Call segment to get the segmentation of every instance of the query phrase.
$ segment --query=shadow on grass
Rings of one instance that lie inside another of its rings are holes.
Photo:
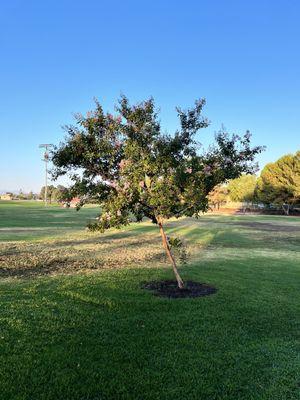
[[[65,240],[41,242],[35,245],[13,245],[3,249],[0,259],[0,277],[28,277],[40,275],[59,274],[107,268],[113,269],[146,264],[150,267],[165,260],[165,256],[158,230],[155,225],[146,224],[136,225],[128,227],[121,231],[116,231],[99,234],[89,235],[82,238],[72,238]],[[241,229],[240,220],[233,224],[228,222],[216,225],[198,220],[189,218],[170,222],[165,226],[168,235],[178,235],[186,239],[188,245],[191,249],[191,258],[200,258],[203,250],[213,253],[214,249],[227,249],[232,250],[232,258],[237,249],[271,251],[275,254],[280,254],[284,251],[298,252],[300,242],[300,237],[287,231],[279,232],[273,230],[266,232],[264,226],[262,230],[252,229],[246,223],[246,229]],[[80,250],[80,245],[88,247]],[[29,263],[32,256],[32,265]],[[236,230],[231,228],[235,226]]]
[[[216,295],[204,298],[173,300],[157,298],[140,289],[140,282],[148,280],[169,278],[169,272],[156,270],[137,269],[87,276],[69,277],[38,280],[33,287],[28,282],[2,287],[1,307],[3,316],[7,321],[2,330],[1,359],[5,358],[0,379],[3,398],[42,398],[45,392],[49,398],[90,399],[149,399],[161,398],[186,399],[266,399],[281,398],[298,399],[297,380],[299,369],[297,362],[296,346],[299,326],[295,323],[296,289],[292,289],[289,296],[282,300],[280,296],[286,294],[278,286],[268,282],[267,278],[253,291],[253,280],[247,281],[242,273],[237,278],[229,267],[226,279],[212,271],[206,270],[201,271],[205,281],[214,281],[219,290]],[[193,279],[199,278],[199,272],[194,266],[188,271]],[[14,314],[10,313],[10,305],[14,304]]]
[[[0,267],[0,278],[31,278],[39,276],[56,275],[60,275],[99,270],[112,270],[122,268],[129,268],[133,265],[140,265],[141,267],[146,264],[149,264],[149,268],[156,264],[161,264],[165,261],[166,256],[162,249],[158,252],[148,253],[143,257],[135,262],[134,258],[124,261],[121,256],[113,261],[98,257],[94,258],[88,253],[85,254],[85,258],[82,254],[78,258],[70,256],[58,255],[54,254],[53,258],[46,257],[42,254],[36,253],[35,258],[31,265],[26,259],[26,266],[22,266],[22,252],[20,255],[20,261],[14,263],[14,266],[8,265],[8,267]],[[110,246],[108,252],[116,251],[121,251],[124,247],[128,248],[128,244],[124,244],[122,245]],[[136,247],[138,252],[138,246],[135,242],[132,246]],[[144,241],[143,244],[145,245],[148,243]],[[10,264],[8,260],[6,264]]]

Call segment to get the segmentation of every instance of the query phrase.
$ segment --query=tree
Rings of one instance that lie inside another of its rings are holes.
[[[27,198],[26,194],[24,193],[22,189],[20,189],[18,195],[16,195],[16,198],[20,200],[26,200]]]
[[[48,185],[47,188],[47,199],[49,200],[50,204],[51,202],[57,200],[55,199],[55,195],[56,187],[53,185]],[[45,186],[42,186],[39,196],[40,199],[44,199],[45,195]]]
[[[193,216],[197,217],[208,208],[207,195],[216,185],[238,176],[242,173],[252,172],[255,167],[253,163],[254,156],[261,151],[261,147],[251,148],[249,131],[242,138],[236,135],[230,136],[222,129],[216,136],[216,143],[205,152],[198,154],[195,133],[209,125],[208,120],[202,116],[202,110],[205,103],[204,99],[197,100],[194,107],[185,111],[176,108],[181,128],[173,135],[162,133],[158,115],[152,98],[132,106],[126,97],[122,96],[116,108],[116,115],[105,113],[97,100],[95,110],[84,115],[76,115],[77,124],[66,127],[67,137],[52,153],[52,161],[54,166],[53,175],[54,179],[67,173],[73,181],[72,191],[81,197],[81,205],[91,197],[100,204],[101,213],[97,222],[89,225],[90,229],[103,231],[112,227],[120,227],[130,223],[132,214],[138,222],[147,217],[158,226],[165,251],[170,260],[180,289],[184,287],[164,227],[164,221],[170,217]]]
[[[285,155],[275,162],[267,164],[262,171],[257,183],[256,189],[255,190],[258,200],[267,205],[275,204],[281,206],[285,214],[288,215],[291,206],[300,201],[300,150],[295,155],[291,154]]]
[[[34,193],[32,192],[34,191],[30,191],[27,196],[28,201],[29,200],[33,200],[35,197]]]
[[[208,194],[208,200],[209,204],[213,206],[215,208],[219,209],[222,204],[226,203],[228,196],[228,191],[227,187],[223,184],[218,184],[220,185],[215,186],[212,191]]]
[[[62,202],[67,202],[71,200],[73,196],[70,193],[68,189],[62,185],[58,185],[53,192],[51,197],[53,201]]]
[[[244,174],[237,178],[229,181],[228,186],[228,190],[229,196],[232,201],[241,202],[252,202],[254,198],[254,193],[256,185],[256,181],[257,179],[255,175],[250,175]]]

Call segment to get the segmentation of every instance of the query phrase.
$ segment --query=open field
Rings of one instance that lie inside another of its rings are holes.
[[[98,212],[97,208],[93,207],[84,207],[79,214],[74,208],[67,209],[57,205],[51,205],[44,207],[42,202],[30,201],[0,201],[0,241],[19,240],[35,240],[40,238],[57,236],[72,232],[84,227],[89,219],[96,217]]]
[[[162,250],[157,228],[150,223],[134,224],[120,231],[111,231],[104,234],[85,232],[85,222],[97,214],[97,209],[87,208],[79,212],[53,207],[46,209],[39,205],[9,205],[0,202],[0,399],[41,400],[151,399],[267,400],[300,399],[300,218],[269,216],[205,216],[199,219],[184,219],[167,223],[167,231],[185,238],[189,247],[191,262],[181,270],[183,277],[211,284],[218,289],[217,293],[208,297],[172,300],[156,297],[140,288],[142,282],[173,277]]]

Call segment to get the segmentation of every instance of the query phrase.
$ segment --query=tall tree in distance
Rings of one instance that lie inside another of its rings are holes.
[[[257,183],[256,190],[256,195],[259,201],[268,205],[273,204],[281,206],[285,214],[288,216],[291,206],[300,201],[300,150],[295,155],[291,154],[285,155],[275,162],[267,164],[262,171]]]
[[[235,179],[229,181],[228,186],[227,186],[230,199],[236,202],[244,202],[248,203],[254,201],[254,193],[257,179],[255,175],[244,174],[239,177]]]
[[[52,152],[53,172],[54,179],[67,173],[73,181],[73,190],[82,198],[81,205],[88,199],[92,198],[99,203],[101,212],[97,222],[90,225],[90,229],[103,231],[112,227],[120,227],[130,223],[132,214],[138,222],[147,217],[158,226],[164,248],[170,260],[179,288],[183,288],[184,284],[181,277],[164,228],[164,222],[171,217],[192,216],[197,217],[208,208],[207,194],[217,185],[245,173],[253,173],[256,167],[253,162],[256,154],[261,151],[262,147],[251,147],[249,131],[242,137],[235,135],[230,136],[223,130],[216,134],[215,144],[201,154],[197,152],[198,145],[195,139],[196,133],[209,125],[208,120],[201,115],[205,103],[204,99],[197,100],[192,108],[185,110],[178,108],[179,128],[173,135],[161,132],[161,128],[153,98],[132,106],[126,97],[122,96],[116,108],[116,114],[106,113],[98,101],[95,109],[85,115],[77,115],[76,119],[77,125],[66,126],[67,138]]]
[[[55,189],[52,194],[52,199],[53,201],[62,202],[67,202],[71,200],[73,196],[72,195],[66,187],[62,185],[58,185]]]
[[[220,185],[215,186],[212,190],[208,195],[208,199],[209,205],[210,205],[219,210],[222,205],[226,203],[228,196],[228,190],[226,186],[222,184],[218,184]]]
[[[54,201],[55,201],[55,195],[56,187],[53,185],[48,185],[47,190],[47,196],[50,204],[51,203]],[[39,197],[40,199],[44,199],[45,193],[45,186],[42,186],[40,192]]]

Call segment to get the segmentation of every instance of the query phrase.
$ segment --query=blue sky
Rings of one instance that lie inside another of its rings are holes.
[[[0,4],[0,189],[38,190],[43,183],[44,176],[39,143],[58,143],[64,134],[60,126],[72,122],[72,113],[87,111],[93,107],[93,97],[98,97],[106,110],[111,110],[121,92],[127,95],[133,102],[153,96],[161,110],[161,119],[163,128],[171,132],[177,128],[175,106],[189,107],[197,97],[205,97],[207,101],[205,112],[212,125],[198,136],[205,145],[212,140],[214,132],[223,124],[230,132],[241,133],[248,129],[253,133],[253,143],[266,145],[267,149],[259,158],[260,166],[275,160],[285,153],[294,152],[300,148],[300,1],[241,1],[170,1],[156,0],[146,1],[46,0],[40,1],[2,0]]]

